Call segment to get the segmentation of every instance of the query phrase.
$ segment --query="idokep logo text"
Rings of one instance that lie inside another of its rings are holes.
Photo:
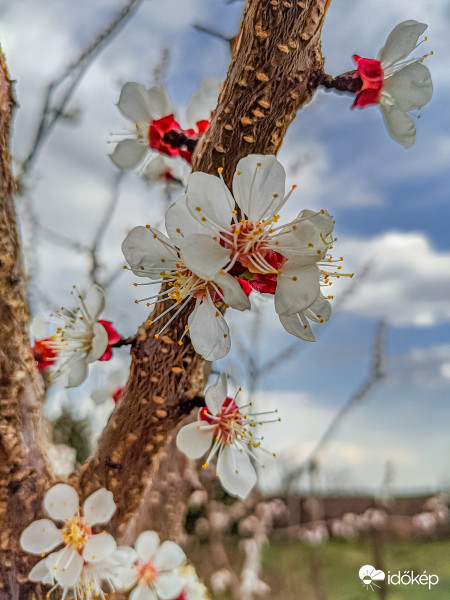
[[[429,574],[425,571],[421,572],[409,571],[409,570],[394,572],[385,572],[370,565],[363,565],[359,571],[359,576],[365,589],[375,591],[375,588],[380,588],[380,582],[387,580],[387,585],[403,585],[407,586],[412,585],[417,585],[430,589],[439,582],[439,577],[435,574]]]

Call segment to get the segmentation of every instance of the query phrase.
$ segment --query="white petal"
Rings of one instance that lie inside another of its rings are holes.
[[[279,318],[281,323],[285,329],[288,333],[297,337],[303,340],[313,342],[315,341],[315,337],[312,331],[307,318],[304,315],[304,313],[297,313],[290,316],[286,316],[280,315]]]
[[[208,233],[211,231],[203,225],[192,215],[187,206],[187,199],[186,195],[183,195],[178,198],[176,202],[171,205],[167,211],[165,217],[165,226],[168,234],[172,242],[176,245],[187,235],[198,233]]]
[[[150,560],[154,555],[158,547],[160,542],[158,534],[154,531],[145,531],[139,535],[136,541],[135,546],[137,552],[141,560],[146,562]]]
[[[315,265],[298,268],[297,265],[291,265],[288,259],[283,268],[283,274],[278,277],[275,295],[275,306],[276,312],[280,315],[289,316],[305,310],[315,302],[319,296],[320,292],[320,288],[319,269]]]
[[[187,197],[187,205],[193,216],[200,222],[211,228],[212,231],[228,231],[230,227],[232,215],[231,211],[235,208],[235,202],[229,190],[223,181],[218,177],[208,174],[200,172],[194,172],[188,176],[188,184],[186,193]],[[207,221],[202,221],[203,217]]]
[[[427,25],[413,20],[407,20],[397,25],[390,33],[383,48],[379,51],[378,58],[381,62],[384,69],[389,66],[407,57],[413,51],[417,44],[418,39],[428,27]]]
[[[47,337],[48,323],[38,315],[35,315],[32,319],[30,325],[30,329],[32,336],[36,339],[42,339]]]
[[[108,335],[106,330],[104,326],[100,323],[96,322],[93,327],[93,333],[92,346],[90,351],[86,357],[86,362],[89,363],[93,362],[97,360],[103,355],[107,348],[108,344]]]
[[[89,289],[84,300],[84,304],[90,317],[92,321],[97,321],[99,316],[103,312],[105,305],[105,297],[103,289],[99,285],[93,284]]]
[[[211,429],[205,430],[208,425],[207,423],[198,421],[199,422],[190,423],[182,427],[177,434],[176,443],[178,448],[191,459],[197,459],[202,456],[210,449],[213,437],[213,432]]]
[[[206,389],[205,394],[205,402],[207,407],[211,414],[216,415],[219,411],[223,404],[227,396],[227,377],[226,373],[222,372],[218,377],[215,383],[211,385]]]
[[[40,561],[33,567],[28,576],[29,581],[36,582],[40,582],[44,583],[51,584],[52,579],[51,575],[47,566],[47,558]]]
[[[43,505],[45,510],[51,518],[57,521],[63,521],[72,517],[78,512],[79,500],[76,490],[70,485],[60,483],[53,486],[46,494],[44,498]]]
[[[325,297],[321,295],[305,312],[305,316],[310,319],[316,322],[323,322],[328,321],[331,315],[331,304]]]
[[[284,233],[279,238],[279,245],[272,248],[292,261],[291,264],[295,262],[297,266],[314,264],[323,257],[328,248],[328,244],[323,241],[325,238],[324,233],[309,220],[298,222],[294,230],[292,226],[287,226],[283,231]],[[302,212],[297,216],[301,219]]]
[[[407,114],[394,106],[385,105],[380,103],[380,107],[386,127],[390,136],[404,147],[409,148],[413,146],[415,140],[416,130],[413,119]]]
[[[417,62],[408,65],[398,71],[393,75],[386,79],[383,91],[391,95],[395,102],[396,107],[405,112],[420,108],[429,102],[432,96],[433,88],[430,73],[427,67]]]
[[[220,451],[217,463],[217,473],[222,486],[230,495],[240,497],[242,500],[246,498],[256,483],[257,478],[255,470],[246,451],[241,452],[232,445],[227,445]]]
[[[83,557],[71,546],[67,546],[62,550],[50,555],[47,560],[47,564],[55,579],[64,587],[71,587],[77,582],[83,567]]]
[[[283,167],[273,155],[250,155],[239,161],[233,179],[233,191],[236,202],[247,217],[252,221],[258,221],[270,212],[270,208],[279,205],[285,194],[285,181],[286,175]]]
[[[241,311],[246,310],[251,308],[250,300],[243,290],[236,278],[228,274],[223,274],[219,273],[214,277],[214,281],[222,291],[225,303],[234,308]]]
[[[119,109],[123,115],[135,123],[149,123],[152,117],[150,106],[148,93],[145,87],[141,84],[134,82],[128,82],[122,88],[118,104]]]
[[[153,120],[175,113],[175,110],[171,104],[167,91],[164,87],[160,86],[154,86],[147,91],[148,103],[149,103],[152,119]]]
[[[23,550],[32,554],[40,554],[49,552],[62,543],[62,533],[50,519],[41,519],[33,522],[21,533],[20,544]]]
[[[158,600],[156,594],[149,586],[145,585],[139,585],[130,593],[129,600]]]
[[[198,276],[204,279],[209,280],[213,279],[219,272],[229,261],[231,250],[223,247],[218,241],[214,241],[211,235],[203,234],[192,234],[182,239],[178,243],[181,255],[186,266]]]
[[[210,298],[195,307],[188,319],[188,323],[191,341],[196,352],[201,355],[207,360],[213,361],[218,360],[227,355],[231,347],[231,341],[228,326],[222,314],[215,307]]]
[[[307,209],[301,210],[298,216],[301,218],[306,218],[317,228],[321,231],[324,237],[328,236],[333,231],[334,227],[333,219],[326,210],[317,212]]]
[[[183,565],[186,561],[186,555],[179,545],[171,541],[164,541],[155,553],[155,565],[158,569],[165,570],[173,570]]]
[[[175,255],[164,243],[170,244],[170,240],[157,229],[138,226],[129,232],[122,245],[122,250],[125,257],[135,275],[158,279],[161,277],[161,272],[175,268],[178,259]]]
[[[125,590],[129,589],[134,586],[137,580],[136,570],[132,567],[129,566],[125,567],[117,566],[112,569],[112,575],[113,581],[116,587]]]
[[[89,496],[85,501],[82,508],[83,514],[90,525],[108,523],[115,512],[116,508],[112,493],[104,488],[101,488]]]
[[[154,584],[158,597],[162,600],[172,600],[176,598],[182,591],[184,586],[183,580],[179,576],[174,573],[163,573],[155,580]]]
[[[86,378],[88,373],[88,369],[87,362],[85,357],[80,357],[78,361],[72,366],[68,375],[67,383],[66,387],[76,387],[80,385]]]
[[[220,80],[213,78],[206,78],[202,81],[200,89],[195,92],[191,98],[186,110],[186,114],[189,126],[194,126],[199,120],[209,120],[211,117],[211,113],[217,104],[217,100],[221,83]]]
[[[117,546],[115,539],[109,534],[105,533],[101,533],[92,536],[88,539],[83,550],[83,558],[86,562],[95,563],[105,560],[113,554]]]
[[[113,152],[109,156],[113,163],[120,169],[130,169],[135,167],[140,163],[148,149],[147,146],[136,139],[126,139],[119,142]]]

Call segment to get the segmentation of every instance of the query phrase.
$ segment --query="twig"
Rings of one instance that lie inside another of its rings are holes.
[[[384,366],[385,346],[386,324],[384,321],[380,321],[377,327],[374,337],[371,369],[368,376],[355,392],[352,394],[333,419],[309,456],[300,466],[296,468],[288,475],[287,479],[293,480],[306,471],[311,471],[315,470],[320,459],[343,421],[353,409],[367,399],[369,395],[380,383],[385,378]]]
[[[122,8],[114,19],[96,35],[90,44],[80,53],[78,57],[65,68],[48,86],[45,92],[41,115],[29,152],[21,166],[19,179],[23,179],[33,164],[42,145],[57,121],[64,113],[66,107],[76,87],[95,57],[110,40],[113,35],[117,32],[136,11],[142,0],[127,0]],[[60,85],[69,80],[72,76],[74,78],[58,103],[53,104],[53,96]]]
[[[88,249],[91,260],[91,268],[89,273],[89,277],[92,283],[98,284],[98,271],[100,267],[98,256],[98,251],[108,226],[110,223],[118,202],[120,193],[120,183],[123,177],[123,170],[118,170],[115,175],[111,188],[111,193],[99,223],[94,233],[91,246]]]

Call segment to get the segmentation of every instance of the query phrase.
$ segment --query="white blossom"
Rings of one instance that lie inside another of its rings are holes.
[[[102,580],[109,580],[108,569],[112,566],[109,562],[116,549],[116,543],[113,537],[105,532],[96,532],[98,525],[108,523],[116,509],[112,493],[103,488],[98,490],[88,497],[80,508],[77,492],[71,486],[59,483],[52,487],[45,495],[43,504],[45,510],[51,519],[40,519],[33,522],[23,531],[20,540],[21,547],[27,552],[41,556],[42,560],[38,562],[29,574],[30,581],[39,581],[63,590],[63,598],[70,591],[76,599],[89,598],[93,590],[100,593]],[[57,527],[54,522],[62,523],[62,527]],[[52,551],[62,546],[60,550]]]
[[[199,420],[182,427],[177,436],[177,447],[191,459],[197,459],[208,453],[203,469],[207,467],[217,453],[217,463],[216,472],[222,486],[230,495],[242,498],[246,498],[256,483],[257,477],[252,461],[261,462],[260,454],[266,453],[274,457],[260,446],[262,438],[256,434],[256,427],[269,422],[280,421],[278,417],[273,418],[275,411],[249,414],[242,411],[251,407],[251,405],[240,406],[236,403],[237,393],[234,399],[227,396],[227,375],[223,372],[218,378],[215,384],[206,389],[205,398],[206,407],[201,409],[199,413]],[[266,415],[269,419],[265,420]]]

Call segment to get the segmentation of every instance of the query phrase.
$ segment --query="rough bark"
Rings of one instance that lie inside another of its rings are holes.
[[[13,201],[15,182],[10,169],[9,139],[12,115],[15,104],[12,86],[3,56],[0,51],[0,600],[9,600],[18,597],[20,584],[26,580],[29,564],[18,548],[18,533],[39,513],[42,495],[51,478],[41,446],[46,437],[42,427],[41,404],[43,400],[43,386],[31,354],[27,330],[29,317],[24,290],[19,243]]]

